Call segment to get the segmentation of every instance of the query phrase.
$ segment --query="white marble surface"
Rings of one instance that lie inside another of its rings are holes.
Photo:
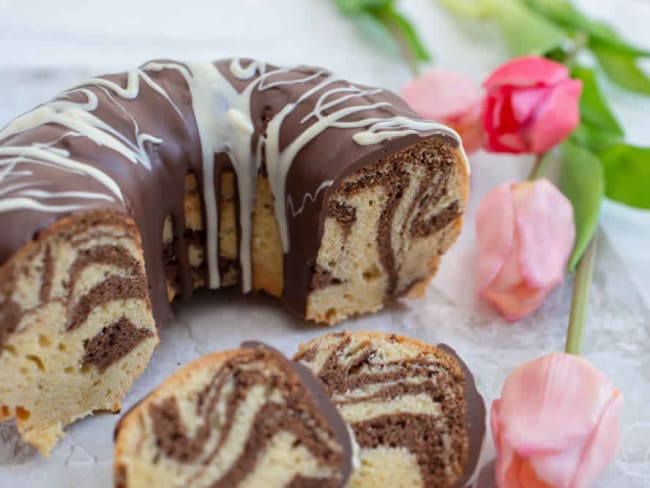
[[[0,125],[63,88],[97,72],[126,69],[156,56],[203,60],[233,55],[259,57],[283,64],[305,62],[324,65],[355,80],[397,89],[409,76],[404,66],[378,52],[361,39],[355,29],[335,12],[329,0],[247,0],[229,1],[186,0],[181,2],[118,0],[99,2],[0,0]],[[348,322],[342,326],[355,330],[374,329],[407,334],[431,342],[446,342],[455,347],[475,371],[479,388],[488,402],[497,396],[506,373],[521,362],[563,347],[570,300],[570,280],[556,291],[540,311],[518,324],[507,324],[474,297],[473,269],[474,251],[473,213],[478,202],[489,189],[503,180],[525,175],[528,159],[477,154],[473,159],[472,192],[466,226],[456,246],[446,255],[439,273],[422,300],[404,302],[377,315]],[[597,264],[587,327],[585,354],[616,383],[625,394],[620,455],[595,486],[640,488],[650,486],[650,297],[650,214],[607,202],[603,209]],[[178,319],[161,327],[162,343],[152,362],[124,402],[127,408],[182,364],[210,351],[236,346],[242,339],[262,338],[289,354],[298,344],[324,331],[292,318],[268,297],[201,292],[190,304],[178,306]],[[20,444],[7,426],[0,428],[0,487],[51,487],[56,486],[103,487],[111,485],[112,431],[118,416],[101,415],[76,423],[47,460]],[[503,47],[493,29],[461,25],[440,12],[432,0],[402,0],[405,9],[412,15],[441,67],[467,71],[480,80],[505,57]],[[590,12],[612,22],[639,43],[650,47],[650,2],[642,0],[582,0],[578,3]],[[621,92],[608,84],[608,91],[634,143],[650,145],[650,101]],[[489,442],[485,452],[486,460],[494,454]]]

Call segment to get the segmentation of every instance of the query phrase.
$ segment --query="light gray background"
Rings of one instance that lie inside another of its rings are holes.
[[[157,0],[68,1],[0,0],[0,126],[22,111],[93,74],[127,69],[155,57],[204,60],[236,55],[256,57],[280,64],[305,63],[322,65],[355,80],[398,90],[409,76],[404,65],[390,59],[364,41],[350,23],[338,15],[329,0]],[[457,245],[450,251],[424,299],[404,302],[375,316],[348,322],[338,328],[375,329],[403,333],[431,342],[448,342],[462,354],[476,373],[478,385],[488,402],[497,397],[505,375],[513,368],[528,359],[563,348],[571,288],[570,280],[554,292],[542,309],[517,325],[507,324],[475,298],[473,290],[474,240],[473,217],[477,203],[490,188],[509,178],[524,177],[531,160],[524,158],[478,154],[472,156],[472,190],[466,226]],[[586,356],[614,380],[625,396],[622,424],[622,450],[596,487],[650,487],[650,252],[650,214],[609,203],[603,207],[597,266],[587,327]],[[162,343],[152,362],[124,402],[127,408],[182,364],[210,351],[236,346],[242,339],[261,338],[290,354],[298,344],[325,331],[292,318],[269,298],[205,292],[178,308],[178,319],[161,327]],[[112,430],[118,416],[102,415],[76,423],[47,460],[16,441],[15,434],[7,425],[0,427],[0,487],[111,486]],[[402,0],[402,5],[417,25],[440,67],[465,71],[480,81],[507,56],[495,29],[458,23],[438,8],[433,0]],[[650,47],[650,3],[643,0],[581,0],[576,3],[595,16],[610,21],[638,43]],[[650,102],[607,85],[607,90],[633,142],[650,146]],[[485,451],[485,461],[493,456],[490,439]]]

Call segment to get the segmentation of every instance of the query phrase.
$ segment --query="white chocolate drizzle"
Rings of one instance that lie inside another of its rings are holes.
[[[148,147],[164,142],[158,135],[141,132],[137,120],[119,101],[137,99],[143,83],[160,95],[182,119],[182,112],[165,89],[148,75],[152,72],[174,70],[184,78],[191,93],[193,111],[201,145],[203,196],[205,212],[208,279],[210,288],[219,288],[218,248],[219,216],[215,161],[215,154],[227,153],[237,177],[239,201],[240,257],[242,287],[245,292],[252,290],[252,262],[251,255],[252,219],[258,174],[263,160],[274,200],[274,209],[284,252],[290,251],[288,217],[294,218],[316,201],[320,193],[335,182],[329,179],[303,195],[297,208],[286,190],[287,176],[298,153],[323,132],[331,128],[360,129],[351,137],[360,146],[374,145],[386,140],[426,131],[441,131],[461,141],[457,134],[445,126],[400,115],[381,117],[359,117],[362,113],[390,106],[389,102],[370,102],[369,97],[383,90],[354,85],[325,71],[290,68],[273,68],[260,61],[249,61],[244,67],[239,59],[233,59],[228,67],[233,78],[249,83],[239,92],[214,63],[180,63],[172,61],[154,61],[127,73],[125,87],[107,78],[95,78],[66,92],[62,96],[19,117],[0,131],[0,140],[49,123],[58,124],[70,129],[63,137],[86,137],[97,145],[111,149],[132,163],[141,165],[151,172],[152,166]],[[28,209],[54,213],[83,210],[92,201],[125,202],[121,190],[113,178],[90,164],[74,159],[74,154],[54,146],[56,141],[28,146],[0,146],[0,212]],[[305,84],[305,89],[297,99],[281,108],[268,122],[265,135],[261,135],[253,149],[254,126],[251,111],[251,98],[254,92],[262,92],[279,86]],[[51,166],[61,171],[90,176],[107,189],[106,193],[86,191],[49,191],[46,182],[23,180],[31,175],[30,164]],[[134,141],[107,124],[94,113],[99,105],[98,95],[89,89],[90,85],[101,89],[132,123]],[[317,97],[313,110],[300,120],[301,129],[284,148],[280,148],[280,133],[285,121],[297,107],[313,97]],[[73,94],[83,97],[83,101],[71,100]],[[65,205],[55,203],[58,198],[67,200]]]

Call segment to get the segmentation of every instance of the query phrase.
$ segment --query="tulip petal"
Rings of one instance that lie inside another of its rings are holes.
[[[532,123],[527,129],[529,139],[530,153],[541,154],[546,152],[566,138],[579,124],[580,118],[578,101],[582,90],[582,80],[566,80],[553,87],[548,96],[539,106]]]
[[[507,288],[500,288],[496,286],[492,286],[485,290],[481,296],[492,303],[496,307],[506,320],[510,322],[515,322],[528,315],[541,306],[549,292],[548,290],[531,288],[522,283]],[[502,278],[500,273],[497,278],[499,286]]]
[[[514,452],[512,448],[506,444],[502,444],[499,432],[499,406],[500,400],[493,400],[491,412],[491,427],[497,454],[495,466],[495,479],[498,487],[518,488],[518,485],[508,484],[507,479],[509,476],[509,469],[514,460]]]
[[[569,77],[567,68],[562,64],[537,56],[525,56],[510,61],[497,68],[484,83],[484,86],[489,89],[504,85],[524,87],[529,86],[550,85],[563,81]]]
[[[552,485],[547,483],[539,478],[538,475],[530,461],[527,460],[521,463],[519,470],[519,479],[520,485],[524,488],[556,488],[557,485]]]
[[[615,456],[618,449],[620,436],[619,431],[619,416],[622,405],[623,397],[617,390],[606,407],[595,431],[592,436],[588,439],[582,458],[578,465],[578,469],[570,486],[572,488],[586,488],[593,482]]]
[[[511,98],[512,109],[515,119],[518,121],[519,127],[525,129],[535,115],[538,108],[545,100],[552,91],[547,87],[536,87],[534,88],[520,88],[512,91]]]
[[[511,104],[512,93],[514,89],[511,87],[502,87],[489,92],[485,98],[482,107],[481,121],[483,126],[483,129],[487,135],[485,146],[488,151],[503,153],[512,153],[516,154],[526,152],[526,142],[521,132],[521,123],[516,117]]]
[[[491,190],[484,198],[477,209],[476,220],[477,260],[477,274],[476,278],[477,288],[480,292],[486,289],[494,279],[502,268],[507,258],[511,254],[514,237],[514,209],[511,191],[514,182],[507,182]]]
[[[481,102],[481,95],[478,85],[470,78],[460,73],[440,70],[432,70],[408,83],[402,88],[402,95],[412,109],[425,118],[445,122],[452,118],[462,117],[466,113],[473,111]]]
[[[585,444],[583,441],[564,449],[546,454],[540,454],[536,455],[531,458],[531,464],[532,468],[539,478],[550,485],[556,487],[563,487],[569,488],[576,469],[579,464]]]
[[[550,290],[562,282],[575,237],[572,204],[549,180],[541,179],[531,184],[516,185],[512,191],[515,202],[515,232],[519,247],[518,257],[521,273],[530,287]]]
[[[546,456],[536,456],[532,461],[535,470],[543,480],[553,486],[573,488],[586,488],[592,483],[606,466],[615,456],[618,445],[619,434],[618,429],[618,417],[622,403],[622,396],[616,391],[606,406],[591,435],[583,441],[568,449]]]
[[[607,378],[589,364],[585,359],[562,353],[554,353],[527,363],[514,370],[504,384],[499,407],[499,416],[501,420],[500,436],[522,456],[547,455],[555,451],[568,449],[587,438],[597,424],[603,410],[610,400],[615,391]]]
[[[469,154],[481,148],[483,144],[485,134],[480,122],[481,109],[479,104],[470,111],[462,116],[448,119],[445,123],[455,130],[461,135],[463,147]]]

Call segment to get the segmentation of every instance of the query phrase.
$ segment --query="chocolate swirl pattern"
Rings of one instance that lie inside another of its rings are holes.
[[[161,486],[231,487],[242,486],[291,487],[343,487],[349,473],[350,451],[341,443],[330,418],[323,414],[321,402],[330,400],[316,397],[287,360],[275,351],[263,347],[221,352],[201,359],[180,370],[153,393],[125,415],[116,429],[115,487],[124,488],[150,485]]]
[[[343,417],[349,424],[361,449],[361,467],[350,480],[350,487],[383,486],[418,486],[435,488],[464,487],[476,467],[485,429],[485,409],[482,399],[475,389],[472,376],[459,358],[447,347],[436,348],[410,339],[388,334],[359,332],[355,333],[345,332],[316,339],[302,346],[295,359],[307,365],[325,384],[331,397]]]
[[[33,265],[26,269],[12,269],[11,279],[2,283],[0,296],[0,419],[15,417],[19,430],[25,439],[47,454],[62,432],[62,426],[97,409],[116,411],[120,409],[120,400],[136,376],[140,374],[158,342],[155,324],[149,310],[146,281],[139,242],[131,237],[134,231],[132,222],[105,214],[102,219],[97,216],[93,222],[81,218],[50,228],[51,239],[35,243],[25,249]]]
[[[333,324],[355,315],[372,312],[399,296],[418,292],[436,270],[440,257],[458,236],[468,190],[468,167],[458,136],[447,128],[419,119],[398,96],[384,90],[350,83],[319,67],[280,68],[260,61],[234,59],[202,64],[158,59],[126,73],[96,77],[23,114],[0,130],[0,341],[0,418],[15,418],[24,437],[47,453],[62,433],[63,426],[98,409],[116,410],[125,391],[147,364],[157,340],[153,321],[172,317],[171,303],[176,296],[189,297],[195,288],[241,285],[243,291],[262,290],[280,298],[288,308],[309,321]]]

